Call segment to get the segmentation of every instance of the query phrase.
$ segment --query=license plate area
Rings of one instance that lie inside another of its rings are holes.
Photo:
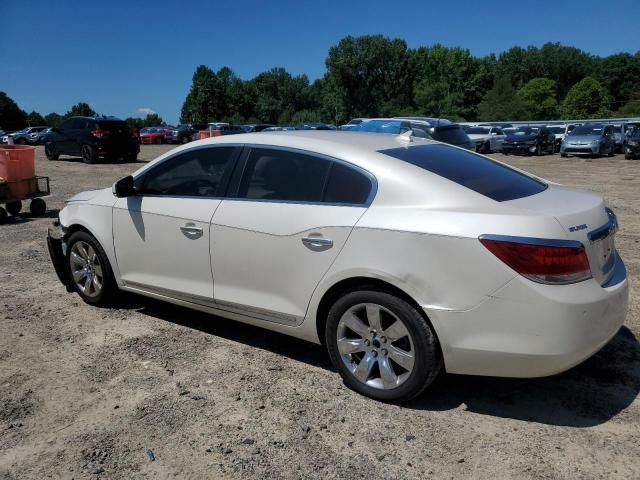
[[[609,233],[609,234],[593,242],[593,248],[594,256],[596,257],[598,266],[601,272],[605,275],[611,271],[614,265],[615,239],[614,231]]]

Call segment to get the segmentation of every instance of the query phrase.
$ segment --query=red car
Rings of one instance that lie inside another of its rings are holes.
[[[165,139],[165,129],[161,127],[146,127],[140,130],[140,143],[145,144],[160,144],[164,143]]]

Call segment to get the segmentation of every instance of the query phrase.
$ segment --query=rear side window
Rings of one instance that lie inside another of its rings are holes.
[[[162,163],[143,176],[141,189],[143,194],[154,195],[203,197],[220,197],[224,195],[225,183],[240,149],[236,147],[214,147],[187,151]]]
[[[548,186],[542,182],[499,163],[471,152],[442,145],[426,145],[420,146],[382,150],[379,152],[412,164],[459,184],[496,201],[507,201],[534,195],[545,190]]]
[[[432,136],[435,140],[447,143],[456,145],[465,144],[468,142],[468,136],[460,126],[456,126],[454,127],[442,127],[434,129]]]
[[[324,201],[328,203],[360,205],[366,203],[370,195],[372,187],[371,182],[364,173],[336,162],[332,165],[324,197]]]
[[[252,199],[277,200],[299,202],[320,202],[331,163],[329,160],[295,152],[271,149],[255,148],[250,152],[240,186],[239,193],[240,197]]]

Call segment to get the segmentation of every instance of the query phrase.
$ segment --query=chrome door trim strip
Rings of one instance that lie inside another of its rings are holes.
[[[169,289],[157,287],[150,287],[146,285],[130,281],[125,283],[126,287],[140,291],[194,304],[212,309],[218,311],[222,314],[226,312],[244,316],[259,320],[290,326],[297,326],[301,324],[305,317],[285,314],[268,310],[225,301],[216,301],[207,297],[179,292]]]

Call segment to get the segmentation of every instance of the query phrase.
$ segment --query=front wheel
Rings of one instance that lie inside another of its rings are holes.
[[[190,142],[190,137],[186,136],[183,136],[181,139],[181,143],[184,144],[186,144]]]
[[[329,311],[325,334],[327,348],[333,364],[348,387],[362,394],[381,401],[400,402],[409,400],[418,395],[433,382],[441,370],[442,360],[436,336],[427,322],[417,309],[402,299],[386,292],[363,290],[348,293],[338,300]]]
[[[94,305],[107,305],[115,293],[117,288],[109,262],[105,252],[94,237],[83,231],[78,231],[69,238],[68,246],[67,265],[73,288],[86,303]]]
[[[46,212],[46,202],[41,198],[33,198],[30,204],[30,211],[33,215],[38,216],[44,215]]]

